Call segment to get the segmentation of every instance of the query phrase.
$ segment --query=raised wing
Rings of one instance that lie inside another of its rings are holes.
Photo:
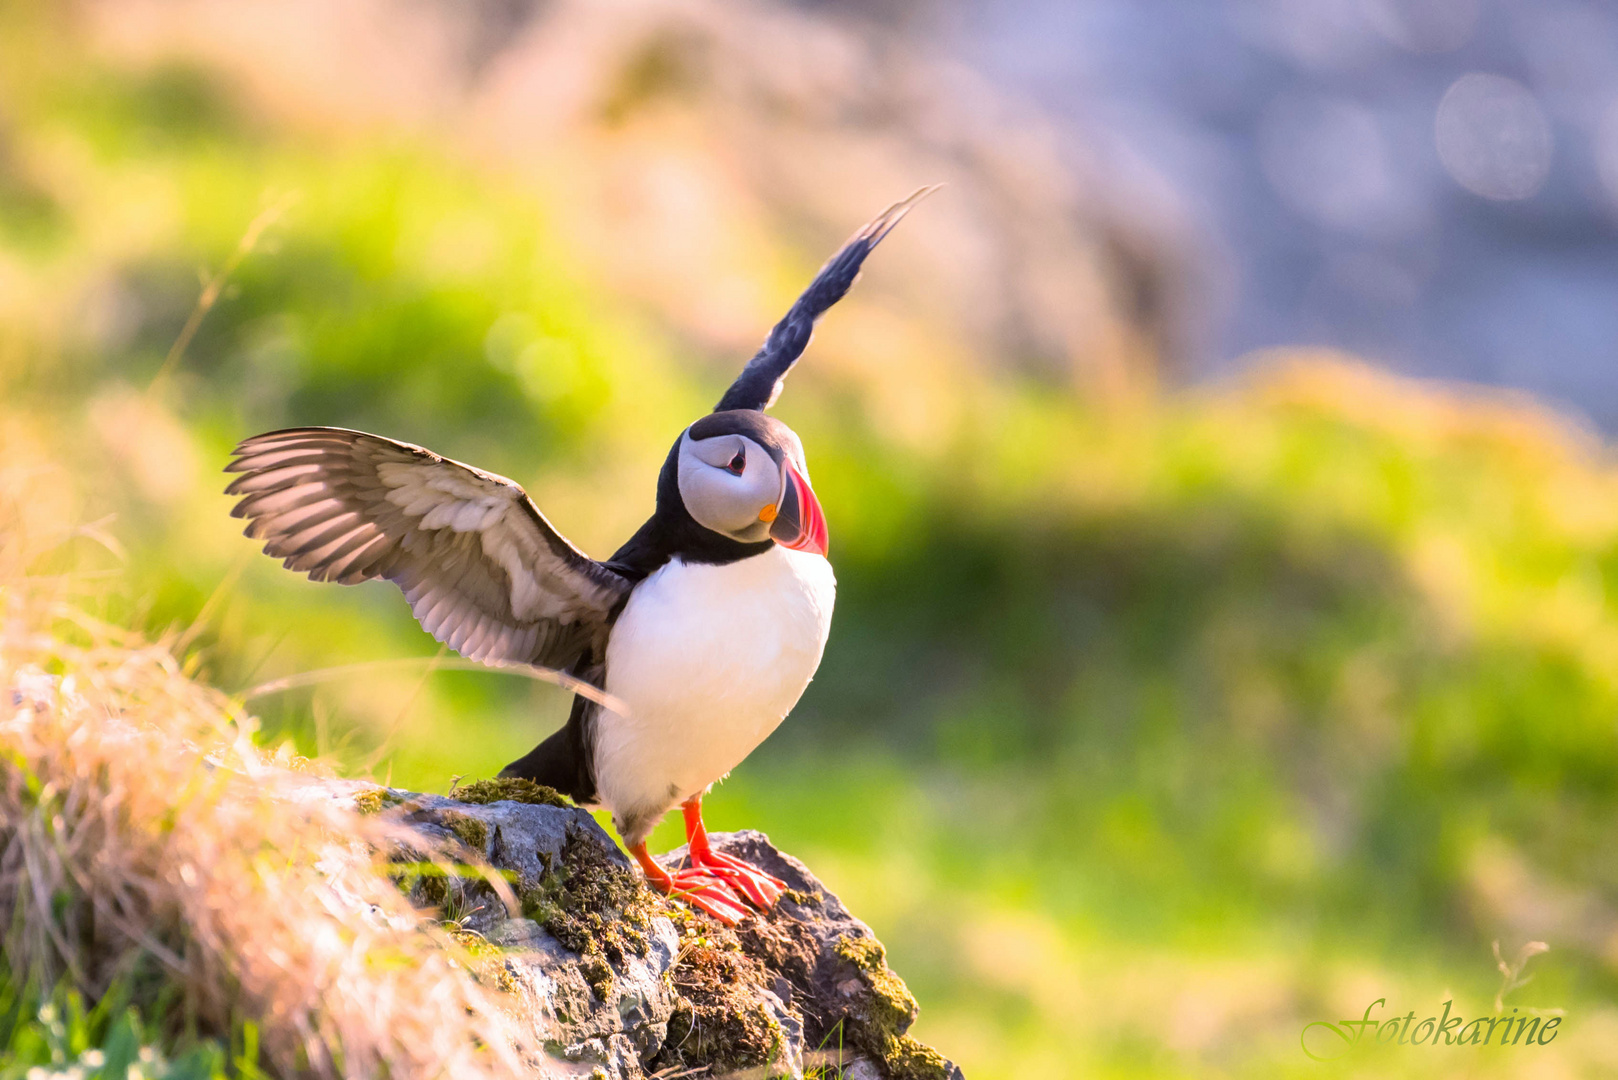
[[[782,381],[806,348],[818,318],[845,295],[857,277],[866,257],[919,201],[939,188],[935,185],[921,189],[890,207],[858,231],[822,268],[813,281],[770,333],[765,342],[715,407],[715,412],[736,409],[766,410],[773,403],[781,388]]]
[[[243,496],[231,513],[250,520],[245,535],[265,540],[264,552],[314,580],[351,584],[382,577],[399,585],[421,625],[440,642],[472,660],[526,662],[559,669],[569,666],[588,648],[603,641],[613,611],[632,587],[627,579],[583,554],[560,535],[515,482],[444,458],[422,448],[355,431],[333,428],[298,428],[258,435],[239,444],[226,471],[240,473],[225,493]]]

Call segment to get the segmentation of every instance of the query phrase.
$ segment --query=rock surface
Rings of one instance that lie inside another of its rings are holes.
[[[829,1080],[960,1080],[959,1068],[905,1033],[917,1014],[916,1002],[886,963],[882,944],[800,862],[776,850],[758,831],[711,835],[714,846],[772,873],[791,887],[775,909],[731,928],[653,892],[592,815],[527,782],[491,781],[458,790],[455,798],[374,788],[357,789],[352,796],[360,810],[393,816],[420,838],[419,849],[397,852],[402,884],[422,906],[440,908],[448,926],[477,959],[481,976],[513,995],[518,1013],[545,1057],[533,1063],[540,1075],[615,1080],[657,1077],[816,1077]],[[515,917],[475,863],[488,863],[507,881],[520,914]],[[667,866],[681,865],[684,848],[662,857]]]

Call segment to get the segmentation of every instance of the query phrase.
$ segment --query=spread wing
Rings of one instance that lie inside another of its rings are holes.
[[[421,625],[439,641],[471,660],[526,662],[559,669],[567,667],[606,632],[612,611],[632,587],[630,581],[580,552],[555,530],[517,483],[447,459],[419,447],[355,431],[333,428],[298,428],[258,435],[239,444],[226,471],[240,473],[225,493],[243,496],[231,513],[249,519],[246,535],[265,541],[264,551],[314,580],[351,584],[382,577],[399,585]]]
[[[715,407],[715,412],[737,409],[764,410],[775,401],[783,380],[808,345],[816,320],[845,295],[858,276],[865,258],[921,199],[937,190],[937,185],[919,190],[889,208],[858,231],[821,269],[813,281],[770,333],[765,342]]]

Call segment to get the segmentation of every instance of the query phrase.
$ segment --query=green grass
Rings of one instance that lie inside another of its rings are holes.
[[[0,966],[0,1080],[224,1080],[228,1077],[254,1080],[262,1075],[257,1066],[256,1035],[252,1024],[243,1025],[233,1052],[215,1040],[194,1038],[149,1021],[132,1001],[131,980],[118,980],[98,1001],[88,1005],[79,992],[62,983],[43,993],[35,980],[17,983],[4,966]],[[179,1014],[173,1003],[156,1002],[157,1013]]]

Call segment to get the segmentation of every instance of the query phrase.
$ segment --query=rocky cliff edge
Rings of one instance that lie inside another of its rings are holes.
[[[805,866],[754,831],[712,835],[714,847],[747,860],[788,883],[790,889],[774,910],[731,929],[653,891],[595,818],[548,790],[524,781],[496,780],[459,787],[448,797],[345,784],[336,793],[365,813],[384,814],[407,827],[411,838],[393,854],[401,884],[418,904],[440,910],[449,930],[467,949],[479,978],[504,990],[514,1013],[546,1057],[532,1062],[541,1075],[612,1080],[743,1077],[814,1077],[823,1080],[960,1080],[959,1068],[906,1033],[919,1009],[902,981],[886,964],[884,946]],[[683,864],[684,848],[661,858],[670,868]]]

